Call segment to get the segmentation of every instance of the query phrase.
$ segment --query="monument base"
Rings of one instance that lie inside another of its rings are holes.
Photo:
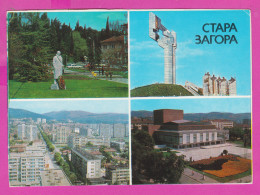
[[[51,86],[51,90],[59,90],[59,88],[58,84],[52,84]]]

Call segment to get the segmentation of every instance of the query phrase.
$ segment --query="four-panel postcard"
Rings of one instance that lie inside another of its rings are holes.
[[[56,186],[118,185],[199,184],[240,184],[252,183],[252,139],[251,14],[250,10],[60,10],[52,11],[7,11],[8,100],[8,151],[9,187]]]

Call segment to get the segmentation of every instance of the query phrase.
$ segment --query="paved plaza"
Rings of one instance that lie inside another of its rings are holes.
[[[203,159],[207,159],[211,157],[216,157],[220,155],[223,151],[223,150],[227,150],[229,152],[227,153],[238,155],[244,158],[251,159],[252,159],[252,154],[251,156],[252,150],[250,149],[239,147],[239,145],[228,143],[224,144],[214,145],[208,146],[204,146],[200,147],[183,149],[175,150],[173,151],[178,151],[177,155],[183,155],[185,156],[185,160],[190,160],[190,158],[195,161]]]

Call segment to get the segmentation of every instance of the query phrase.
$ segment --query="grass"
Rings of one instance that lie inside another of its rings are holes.
[[[241,140],[238,140],[234,141],[228,141],[231,143],[236,144],[243,148],[251,149],[251,146],[244,146],[244,142]]]
[[[70,76],[65,77],[66,90],[51,90],[50,88],[53,83],[52,79],[46,82],[20,82],[13,80],[9,80],[9,98],[83,98],[106,97],[128,97],[128,85],[126,84],[114,82],[103,80],[99,80],[89,79],[86,75],[85,77],[74,75],[73,74],[73,78],[68,77]]]
[[[156,96],[193,96],[192,94],[183,87],[181,85],[165,84],[151,84],[153,85],[149,85],[136,88],[131,90],[131,96],[134,97],[139,97]]]

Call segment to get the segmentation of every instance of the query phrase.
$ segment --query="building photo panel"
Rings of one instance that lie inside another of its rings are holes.
[[[209,99],[148,99],[132,100],[131,103],[132,169],[132,184],[210,184],[233,183],[252,183],[252,177],[251,118],[251,98],[211,98]]]
[[[59,186],[92,185],[126,185],[130,184],[129,153],[129,125],[128,100],[79,100],[23,101],[13,101],[11,100],[9,104],[9,126],[8,131],[9,149],[8,158],[9,182],[10,186]]]

